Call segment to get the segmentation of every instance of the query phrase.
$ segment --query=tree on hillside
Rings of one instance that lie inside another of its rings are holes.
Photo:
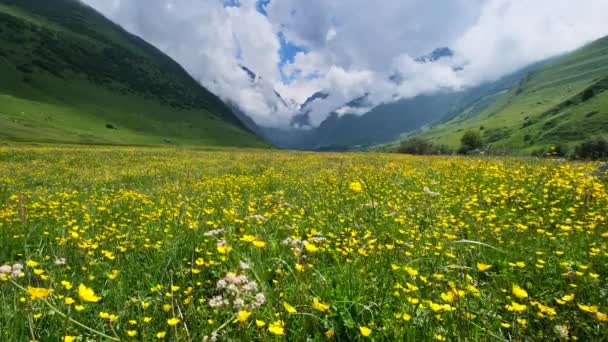
[[[472,151],[481,149],[483,146],[483,140],[479,132],[475,131],[468,131],[464,133],[461,139],[461,145],[458,151],[459,153],[464,154],[470,153]]]
[[[430,142],[426,140],[419,138],[415,137],[402,141],[398,150],[399,153],[411,154],[416,155],[433,155],[450,154],[451,152],[448,147],[442,146],[437,146]]]
[[[608,159],[608,141],[601,137],[599,137],[594,139],[590,139],[579,144],[575,149],[575,158],[580,159],[597,160]]]

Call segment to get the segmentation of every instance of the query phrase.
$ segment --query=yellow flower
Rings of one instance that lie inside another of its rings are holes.
[[[218,253],[222,254],[226,254],[230,252],[232,249],[232,247],[225,245],[218,245],[216,246]]]
[[[319,299],[315,297],[313,300],[313,308],[319,311],[324,312],[328,312],[330,308],[330,306],[319,301]]]
[[[514,284],[512,288],[512,294],[514,295],[518,298],[523,299],[528,297],[528,293],[523,289],[517,285]]]
[[[29,287],[27,289],[28,294],[30,295],[32,299],[42,299],[47,298],[50,294],[50,290],[45,288]]]
[[[73,308],[75,308],[75,310],[79,312],[85,310],[85,306],[83,305],[77,305]]]
[[[314,253],[318,251],[318,247],[311,243],[306,243],[304,246],[307,251],[311,253]]]
[[[161,331],[157,333],[156,336],[157,339],[164,339],[166,336],[166,331]]]
[[[554,316],[557,314],[555,309],[551,307],[543,305],[543,304],[536,302],[535,302],[531,304],[535,306],[536,306],[538,310],[539,310],[541,314],[545,314],[549,316]]]
[[[89,288],[82,284],[80,284],[78,288],[78,291],[80,299],[87,302],[97,302],[102,299],[100,298],[102,297],[97,296],[94,291],[93,289]]]
[[[128,336],[131,337],[135,337],[137,335],[137,331],[135,330],[128,330],[127,333]]]
[[[116,270],[112,270],[107,276],[110,280],[115,280],[118,276],[120,272],[121,271]]]
[[[591,306],[579,304],[577,304],[580,310],[591,313],[597,313],[599,309],[597,306]]]
[[[511,328],[511,324],[503,322],[502,321],[501,326],[504,328]]]
[[[67,290],[68,290],[72,289],[73,285],[68,281],[64,280],[65,281],[61,281],[62,286]]]
[[[288,313],[292,313],[292,314],[297,312],[297,310],[291,305],[285,302],[282,303],[285,309]]]
[[[64,300],[64,301],[66,305],[70,305],[74,303],[75,301],[74,299],[70,297],[66,297]]]
[[[252,242],[253,245],[258,248],[262,248],[266,246],[266,242],[258,240],[256,240]]]
[[[37,267],[39,264],[38,262],[31,260],[27,260],[26,262],[26,266],[33,268],[33,267]]]
[[[242,310],[238,312],[237,318],[235,321],[235,322],[246,323],[251,314],[251,312],[243,310]]]
[[[170,304],[165,304],[162,306],[162,310],[165,312],[167,312],[171,311],[172,307]]]
[[[352,191],[356,192],[360,192],[363,191],[363,187],[361,183],[357,181],[356,181],[349,183],[349,187]]]
[[[523,304],[520,304],[515,302],[511,302],[511,304],[505,306],[508,311],[518,312],[522,312],[527,310],[527,306]]]
[[[62,341],[65,342],[72,342],[76,341],[77,337],[75,336],[67,335],[63,337]]]
[[[455,298],[455,294],[453,291],[449,291],[445,293],[441,293],[440,297],[441,297],[444,302],[449,303],[453,303]]]
[[[432,311],[437,312],[442,310],[443,309],[442,305],[431,302],[429,302],[429,307],[430,307]]]
[[[265,322],[260,320],[256,320],[255,323],[258,328],[264,327],[266,324]]]
[[[239,239],[242,241],[245,242],[252,242],[256,240],[256,237],[251,235],[245,235]]]
[[[276,321],[269,325],[268,330],[271,333],[275,335],[283,335],[285,334],[284,327],[284,322],[281,320],[277,321]]]
[[[181,322],[182,321],[178,318],[172,317],[174,318],[171,318],[167,320],[167,324],[170,326],[175,326]]]
[[[329,339],[333,338],[335,334],[334,330],[332,329],[330,329],[325,332],[325,335],[328,340]]]
[[[359,329],[361,335],[365,337],[367,337],[371,335],[372,331],[371,329],[365,326],[360,326]]]
[[[113,322],[117,320],[118,320],[118,316],[114,314],[110,314],[106,312],[100,312],[99,315],[100,318]]]
[[[478,262],[476,266],[477,266],[477,268],[480,272],[484,272],[488,270],[492,267],[492,265],[481,263]]]

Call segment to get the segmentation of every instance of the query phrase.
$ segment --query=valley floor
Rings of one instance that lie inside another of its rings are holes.
[[[60,146],[5,146],[0,148],[0,340],[184,340],[365,340],[600,340],[608,336],[608,217],[608,185],[604,177],[592,173],[598,164],[511,158],[417,157],[392,154],[325,154],[254,150],[196,150],[192,149]]]

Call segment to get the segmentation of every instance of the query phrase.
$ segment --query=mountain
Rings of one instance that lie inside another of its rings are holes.
[[[415,59],[417,62],[424,63],[431,63],[445,57],[453,57],[454,53],[450,48],[446,47],[441,47],[443,48],[438,48],[436,49],[428,55],[424,56],[421,56]]]
[[[528,73],[541,67],[551,60],[547,60],[533,64],[516,72],[493,82],[489,82],[460,92],[441,91],[433,94],[425,94],[391,103],[379,105],[363,115],[331,113],[325,121],[318,127],[306,130],[280,129],[263,129],[262,134],[278,146],[294,149],[333,150],[345,150],[387,143],[399,139],[402,135],[419,129],[433,123],[439,123],[460,113],[475,104],[473,109],[479,111],[483,110],[492,103],[495,98],[522,80]],[[355,108],[365,105],[365,96],[349,102],[345,107]]]
[[[310,128],[308,120],[308,107],[311,103],[324,100],[329,96],[329,92],[319,91],[308,98],[300,108],[300,114],[296,115],[290,128],[261,128],[258,132],[278,146],[293,149],[316,150],[348,150],[388,143],[399,139],[405,134],[410,133],[430,124],[436,123],[456,115],[476,102],[476,110],[482,110],[491,103],[493,98],[516,84],[530,72],[540,67],[549,61],[541,61],[498,80],[457,92],[441,91],[431,94],[423,94],[412,98],[404,99],[370,108],[368,101],[369,94],[354,99],[333,111],[318,127]],[[428,55],[420,56],[415,60],[419,63],[432,63],[444,58],[450,58],[455,53],[450,49],[446,47],[436,49]],[[396,73],[388,79],[397,84],[402,82],[402,76]]]
[[[422,132],[420,136],[436,143],[456,147],[464,131],[472,130],[480,132],[485,141],[495,150],[516,151],[528,151],[541,150],[552,145],[573,145],[589,138],[605,136],[608,132],[608,37],[596,41],[572,53],[557,58],[537,69],[532,71],[506,91],[491,98],[480,98],[456,114]]]
[[[0,140],[101,144],[155,145],[172,144],[266,147],[267,143],[252,133],[220,99],[204,88],[173,60],[149,44],[124,30],[78,0],[0,0],[0,106]]]

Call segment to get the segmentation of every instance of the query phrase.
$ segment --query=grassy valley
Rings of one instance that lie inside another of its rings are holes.
[[[550,146],[562,144],[570,147],[587,139],[605,135],[608,127],[608,80],[608,38],[603,38],[573,53],[558,59],[530,73],[516,85],[507,91],[488,98],[482,98],[470,105],[465,110],[441,123],[427,129],[418,136],[429,140],[436,144],[457,147],[464,132],[472,130],[480,133],[485,141],[493,150],[530,152]]]
[[[144,41],[130,34],[80,2],[71,0],[59,0],[51,2],[0,0],[0,126],[0,140],[7,141],[101,144],[157,145],[163,144],[264,147],[268,145],[242,125],[232,112],[221,100],[198,84],[174,61]]]

